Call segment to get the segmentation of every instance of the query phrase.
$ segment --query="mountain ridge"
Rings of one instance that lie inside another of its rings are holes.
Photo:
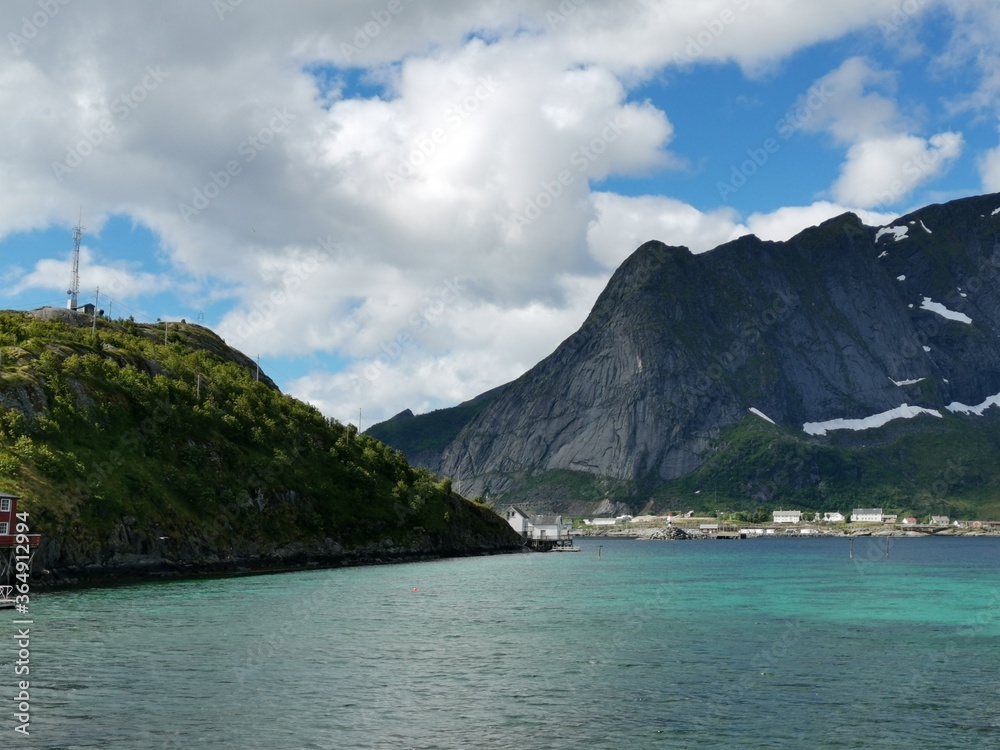
[[[617,268],[582,326],[525,375],[480,398],[475,414],[453,416],[462,426],[449,435],[445,449],[422,454],[418,463],[459,482],[463,491],[496,500],[583,509],[611,494],[637,508],[670,499],[670,485],[691,476],[717,456],[721,437],[759,410],[786,432],[788,439],[851,443],[841,429],[831,437],[804,435],[805,424],[869,417],[908,405],[943,411],[949,403],[977,404],[1000,391],[1000,216],[1000,196],[990,194],[929,206],[907,214],[883,228],[865,226],[855,214],[844,214],[804,230],[785,242],[767,242],[749,234],[701,254],[654,240],[643,244]],[[391,437],[377,424],[369,432],[390,442],[422,426],[423,416],[413,417]],[[726,499],[734,505],[754,495],[732,487]],[[926,415],[912,419],[923,429]]]

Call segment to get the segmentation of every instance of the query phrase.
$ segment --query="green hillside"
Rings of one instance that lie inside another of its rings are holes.
[[[458,497],[427,471],[410,468],[400,452],[323,416],[315,408],[280,393],[266,377],[258,377],[255,366],[209,330],[196,325],[171,323],[164,344],[164,326],[99,320],[94,334],[87,319],[58,311],[69,323],[16,312],[0,312],[0,488],[22,495],[22,509],[30,511],[32,530],[45,535],[42,564],[54,569],[114,564],[130,555],[200,564],[294,555],[336,557],[340,555],[453,554],[499,549],[516,543],[503,520],[484,507]]]
[[[935,514],[968,519],[1000,519],[1000,418],[989,413],[981,417],[947,416],[934,422],[934,431],[908,420],[862,433],[836,432],[821,440],[793,433],[750,416],[736,426],[723,430],[713,457],[691,475],[669,483],[656,493],[656,504],[679,507],[685,504],[705,510],[740,510],[788,508],[849,513],[854,507],[884,507],[884,511],[919,517]]]
[[[637,512],[695,511],[712,514],[720,510],[770,518],[770,511],[785,508],[816,512],[839,511],[848,515],[855,507],[882,507],[886,512],[922,518],[935,514],[964,519],[1000,520],[1000,415],[989,413],[974,417],[947,415],[930,425],[904,421],[862,433],[834,432],[828,437],[816,438],[767,423],[750,414],[737,425],[722,430],[712,447],[712,457],[688,476],[665,482],[653,476],[643,482],[629,482],[577,472],[551,471],[518,477],[532,495],[543,495],[559,506],[581,514],[601,500],[625,503]]]

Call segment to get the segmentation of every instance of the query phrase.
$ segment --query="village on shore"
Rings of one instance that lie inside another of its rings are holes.
[[[899,536],[916,537],[933,535],[946,536],[1000,536],[1000,521],[953,520],[946,516],[931,516],[920,519],[883,512],[883,508],[855,508],[849,518],[838,512],[814,513],[808,521],[805,512],[797,510],[774,510],[771,523],[747,523],[726,518],[725,512],[717,516],[695,516],[693,511],[684,514],[602,517],[581,519],[574,523],[567,522],[566,533],[573,536],[616,537],[646,539],[691,539],[748,538],[802,536]]]

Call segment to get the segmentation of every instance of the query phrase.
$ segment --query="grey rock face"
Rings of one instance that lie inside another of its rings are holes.
[[[421,463],[443,475],[459,478],[463,495],[487,495],[494,501],[517,493],[528,481],[558,470],[651,486],[687,474],[705,462],[721,429],[745,419],[753,406],[783,427],[801,431],[804,423],[871,416],[906,404],[940,410],[953,401],[975,405],[1000,391],[1000,217],[1000,194],[927,207],[893,223],[893,232],[865,226],[848,213],[778,244],[747,236],[700,255],[655,241],[642,245],[616,272],[581,328],[525,375],[497,391],[438,454],[421,456]],[[405,422],[418,427],[422,416]]]

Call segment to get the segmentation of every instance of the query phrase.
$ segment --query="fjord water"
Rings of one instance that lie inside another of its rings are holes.
[[[1000,748],[1000,539],[893,539],[887,559],[884,539],[856,539],[851,560],[848,539],[789,539],[703,542],[578,541],[581,553],[508,555],[240,578],[173,582],[39,595],[32,601],[32,736],[25,742],[6,721],[4,747],[85,748],[709,748]],[[12,684],[12,649],[4,646],[2,686]]]

